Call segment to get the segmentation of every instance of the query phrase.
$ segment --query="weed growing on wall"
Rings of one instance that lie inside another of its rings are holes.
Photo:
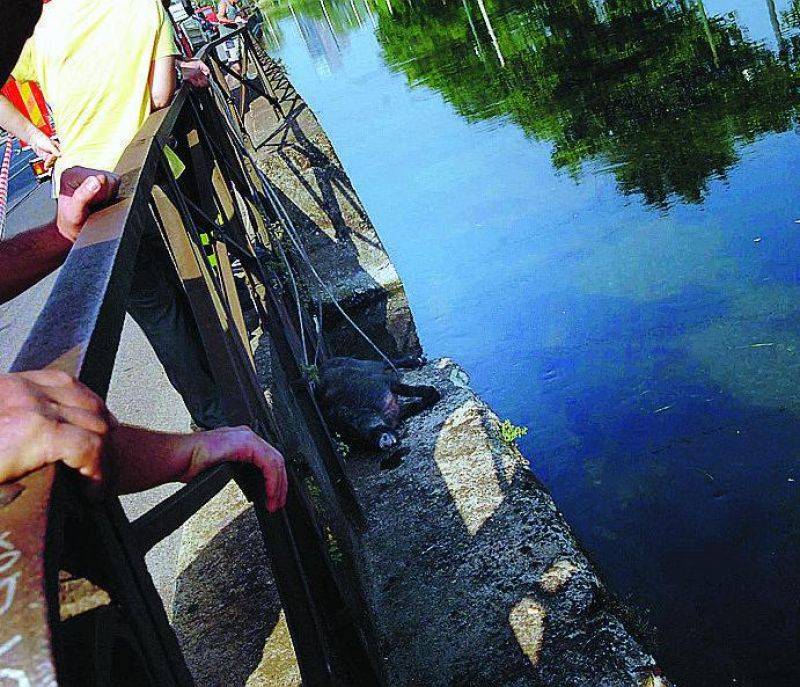
[[[515,444],[518,439],[524,436],[528,433],[528,428],[523,426],[518,426],[512,423],[509,419],[505,419],[500,423],[499,427],[501,439],[506,445],[511,446]]]

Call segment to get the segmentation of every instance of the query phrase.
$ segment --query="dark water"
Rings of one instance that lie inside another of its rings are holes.
[[[762,1],[527,0],[314,0],[279,10],[265,32],[273,53],[286,63],[293,81],[321,118],[404,279],[427,354],[452,356],[465,364],[477,389],[502,415],[531,428],[521,445],[614,590],[646,613],[661,662],[680,685],[800,685],[800,135],[800,3],[789,0]]]

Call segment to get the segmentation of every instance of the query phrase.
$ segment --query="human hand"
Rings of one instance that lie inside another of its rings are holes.
[[[210,83],[210,71],[206,64],[199,60],[188,60],[180,63],[180,67],[183,80],[186,81],[196,88],[207,88]]]
[[[120,177],[110,172],[80,167],[71,167],[63,172],[61,176],[57,221],[59,232],[66,238],[74,243],[77,238],[93,207],[109,202],[115,197],[119,189]]]
[[[28,142],[38,157],[44,161],[45,168],[49,169],[54,165],[56,160],[61,154],[60,148],[57,142],[51,139],[39,129],[34,127],[29,137]]]
[[[186,483],[206,469],[224,462],[234,462],[251,464],[260,470],[265,480],[267,499],[267,510],[274,512],[285,506],[288,483],[283,456],[273,447],[258,436],[249,427],[223,428],[201,432],[194,435],[196,443],[192,451],[189,469],[184,474],[181,479]]]
[[[86,387],[65,373],[53,370],[35,371],[0,375],[0,483],[18,478],[45,465],[60,461],[75,469],[96,487],[100,487],[103,480],[103,459],[107,437],[113,420],[102,400]]]

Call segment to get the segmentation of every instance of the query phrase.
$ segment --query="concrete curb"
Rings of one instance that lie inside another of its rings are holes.
[[[364,562],[391,685],[461,686],[484,685],[591,685],[638,686],[657,683],[651,669],[655,664],[612,611],[613,603],[547,491],[529,470],[527,461],[514,446],[502,443],[497,415],[470,390],[466,373],[451,360],[443,359],[405,377],[406,382],[432,384],[442,393],[442,400],[428,412],[407,422],[401,443],[409,450],[400,463],[384,470],[374,457],[354,457],[350,464],[361,501],[367,505],[369,524],[363,540]]]

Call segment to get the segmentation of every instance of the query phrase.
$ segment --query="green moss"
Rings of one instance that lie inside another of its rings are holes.
[[[339,564],[343,562],[343,554],[336,538],[330,528],[326,525],[324,530],[328,548],[328,554],[332,562]]]
[[[349,455],[351,450],[349,445],[347,444],[339,433],[334,434],[334,439],[336,447],[342,459],[346,459]]]
[[[501,440],[508,446],[514,445],[517,440],[528,433],[528,427],[514,425],[509,419],[504,419],[499,425]]]
[[[313,364],[307,365],[300,364],[300,369],[303,376],[306,381],[316,383],[320,381],[318,366]]]

